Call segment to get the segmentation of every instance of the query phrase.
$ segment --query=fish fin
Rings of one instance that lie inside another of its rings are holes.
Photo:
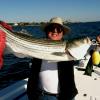
[[[65,52],[53,52],[52,55],[61,56],[65,55]]]

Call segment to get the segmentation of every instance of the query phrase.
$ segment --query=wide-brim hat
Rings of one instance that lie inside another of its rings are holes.
[[[63,28],[64,34],[67,33],[71,32],[70,31],[70,28],[67,26],[63,25],[63,20],[59,17],[53,17],[55,18],[51,18],[49,22],[43,25],[42,27],[44,31],[51,25],[53,24],[57,24],[61,26]]]

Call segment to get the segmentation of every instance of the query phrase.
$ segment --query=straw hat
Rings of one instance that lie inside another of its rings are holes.
[[[48,29],[48,26],[56,23],[57,24],[61,26],[62,28],[63,26],[64,33],[68,33],[70,30],[71,29],[67,26],[63,25],[63,20],[59,17],[53,17],[55,18],[51,18],[49,22],[49,24],[48,22],[45,26],[44,24],[43,30],[45,31],[47,27]]]

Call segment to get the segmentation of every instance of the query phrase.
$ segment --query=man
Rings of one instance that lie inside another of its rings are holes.
[[[5,47],[5,43],[6,39],[5,37],[6,37],[5,31],[4,33],[1,29],[0,32],[0,70],[2,68],[3,64],[3,55]]]
[[[30,77],[28,81],[27,90],[27,92],[29,100],[73,100],[73,99],[76,95],[78,92],[75,85],[74,78],[74,71],[73,66],[75,62],[74,61],[70,61],[56,62],[57,61],[52,62],[50,61],[44,60],[33,58],[32,62],[32,66],[31,72],[32,70],[32,75]],[[58,17],[55,17],[50,20],[50,21],[44,28],[44,32],[46,33],[46,37],[49,39],[56,41],[60,41],[62,40],[64,35],[68,33],[71,30],[68,27],[63,25],[63,23],[62,19]]]
[[[3,55],[5,47],[6,43],[5,45],[6,41],[6,33],[4,31],[0,30],[0,70],[2,68],[3,64]],[[0,25],[9,30],[12,31],[12,27],[5,22],[4,21],[0,21]]]
[[[100,45],[100,36],[99,34],[96,38],[97,41]]]

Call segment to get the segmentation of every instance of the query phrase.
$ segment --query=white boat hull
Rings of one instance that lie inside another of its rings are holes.
[[[28,100],[28,98],[26,94],[27,80],[28,79],[24,79],[24,80],[19,81],[14,84],[12,84],[12,85],[5,88],[0,91],[0,100]]]

